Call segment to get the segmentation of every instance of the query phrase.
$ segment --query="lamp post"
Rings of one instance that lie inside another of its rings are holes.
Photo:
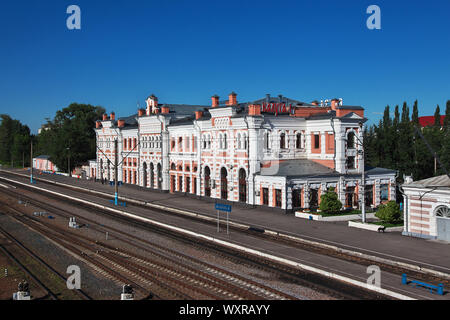
[[[364,149],[363,142],[358,138],[359,141],[362,149],[357,152],[361,155],[361,160],[360,164],[362,168],[361,184],[360,187],[362,196],[361,199],[361,205],[362,223],[366,222],[365,201],[365,172],[364,153]],[[361,134],[363,134],[362,130],[363,126],[363,122],[359,122],[359,125]]]
[[[68,176],[71,177],[70,162],[70,148],[68,147],[65,149],[68,150]]]
[[[118,140],[116,139],[115,138],[114,143],[115,148],[114,151],[115,157],[114,161],[115,175],[115,204],[117,207],[118,203]]]
[[[33,144],[31,140],[30,153],[30,174],[31,172],[30,177],[30,183],[33,184]]]

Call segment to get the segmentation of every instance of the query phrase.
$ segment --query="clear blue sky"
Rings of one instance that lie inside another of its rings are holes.
[[[223,100],[230,91],[238,93],[238,101],[252,101],[269,93],[306,101],[342,97],[345,104],[364,106],[371,123],[378,122],[386,105],[402,104],[406,100],[410,106],[418,98],[420,115],[432,115],[437,103],[444,109],[450,93],[450,0],[409,1],[392,0],[304,1],[266,1],[234,0],[185,1],[171,0],[147,1],[52,0],[38,1],[4,0],[0,7],[0,113],[6,113],[28,125],[35,133],[47,116],[52,119],[56,111],[74,102],[100,105],[120,116],[126,116],[136,112],[138,101],[143,107],[145,98],[153,92],[162,103],[209,104],[211,95],[218,94]],[[68,30],[66,26],[66,7],[76,3],[81,9],[81,30]],[[376,3],[381,9],[381,30],[366,29],[366,7]]]

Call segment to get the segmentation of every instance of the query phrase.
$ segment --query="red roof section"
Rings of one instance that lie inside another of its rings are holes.
[[[423,116],[418,118],[420,126],[423,127],[429,126],[433,126],[435,121],[435,117],[433,116]],[[442,127],[444,121],[445,115],[441,115],[440,119],[440,123]]]

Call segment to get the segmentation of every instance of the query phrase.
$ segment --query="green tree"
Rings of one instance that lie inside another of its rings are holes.
[[[322,212],[329,213],[335,213],[340,211],[342,207],[342,204],[338,198],[338,196],[332,187],[331,189],[321,196],[321,200],[319,208]]]
[[[99,106],[95,106],[83,104],[72,103],[67,107],[61,110],[57,111],[53,120],[47,122],[48,129],[42,131],[38,138],[38,149],[40,154],[46,154],[50,156],[50,160],[61,170],[68,171],[68,157],[70,157],[70,171],[76,166],[90,159],[95,158],[96,152],[96,138],[94,129],[95,125],[95,121],[101,119],[103,113],[105,113],[105,109]]]
[[[413,124],[418,125],[419,125],[419,121],[418,108],[418,102],[416,99],[413,106],[412,119]]]
[[[390,223],[394,223],[399,222],[401,217],[401,213],[399,205],[394,201],[390,201],[386,204],[382,205],[380,205],[376,213],[375,212],[375,216],[384,222]]]
[[[24,159],[26,164],[29,164],[29,148],[30,130],[26,125],[22,125],[20,121],[12,119],[9,115],[3,114],[0,117],[1,122],[0,127],[0,162],[17,165],[20,161],[21,165]]]
[[[441,123],[440,120],[441,116],[440,113],[440,109],[439,105],[437,105],[434,115],[434,126],[439,127],[441,127]]]
[[[399,171],[399,180],[403,182],[404,175],[411,175],[413,172],[414,150],[410,147],[413,145],[413,128],[409,116],[409,109],[405,101],[402,108],[401,121],[399,125],[397,143],[397,149],[398,155],[397,168]]]

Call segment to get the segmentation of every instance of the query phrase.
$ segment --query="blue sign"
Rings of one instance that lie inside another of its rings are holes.
[[[231,212],[231,205],[223,204],[219,203],[216,203],[215,205],[215,209],[219,211],[230,212]]]

